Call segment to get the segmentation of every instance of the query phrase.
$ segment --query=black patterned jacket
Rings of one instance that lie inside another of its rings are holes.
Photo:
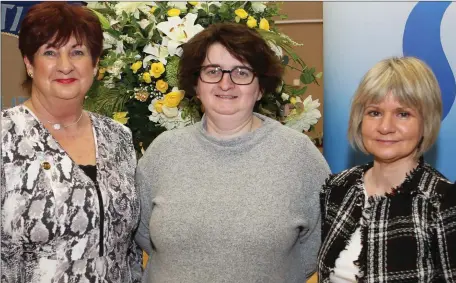
[[[438,172],[421,159],[418,167],[411,172],[402,185],[394,189],[390,195],[369,197],[366,208],[363,190],[363,177],[365,172],[372,167],[372,163],[355,167],[329,177],[321,192],[322,226],[322,244],[318,257],[319,283],[330,282],[329,278],[341,251],[344,250],[351,236],[357,227],[361,225],[362,250],[358,259],[355,263],[360,269],[358,282],[380,283],[385,282],[456,282],[456,186],[448,181]]]

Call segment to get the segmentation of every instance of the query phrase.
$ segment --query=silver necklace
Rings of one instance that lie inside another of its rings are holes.
[[[78,119],[74,122],[70,124],[66,125],[63,126],[62,124],[58,123],[53,123],[47,120],[48,123],[52,125],[53,129],[57,130],[61,130],[60,129],[69,127],[78,123],[82,117],[83,113],[83,111],[81,111],[81,114]]]

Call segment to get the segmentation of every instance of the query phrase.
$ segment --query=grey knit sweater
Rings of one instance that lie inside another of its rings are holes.
[[[220,140],[208,135],[205,130],[204,121],[182,129],[165,132],[155,139],[139,162],[136,180],[141,196],[141,220],[136,240],[148,253],[150,257],[143,282],[152,283],[170,282],[175,283],[260,282],[290,282],[302,283],[315,271],[317,251],[320,245],[320,227],[319,189],[330,172],[326,161],[307,136],[282,125],[276,121],[255,113],[263,121],[263,125],[254,131],[229,140]]]

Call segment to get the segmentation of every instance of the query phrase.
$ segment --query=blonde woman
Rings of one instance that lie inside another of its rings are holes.
[[[421,60],[411,57],[386,59],[380,62],[367,72],[354,95],[351,109],[348,135],[353,146],[365,153],[373,156],[373,162],[346,170],[329,178],[321,193],[322,215],[322,243],[318,259],[319,282],[456,282],[456,187],[436,170],[424,162],[423,155],[437,140],[442,114],[442,104],[439,86],[431,70]]]

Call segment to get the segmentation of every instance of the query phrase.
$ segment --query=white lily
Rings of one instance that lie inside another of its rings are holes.
[[[116,19],[109,16],[107,16],[107,18],[109,21],[110,26],[112,27],[118,23],[120,22],[120,21]]]
[[[300,132],[309,130],[311,126],[317,123],[319,118],[321,118],[321,114],[318,108],[320,104],[318,99],[313,100],[310,94],[306,99],[302,102],[304,107],[303,111],[300,114],[295,108],[285,120],[285,125]],[[299,97],[297,97],[297,102]]]
[[[207,8],[210,8],[211,5],[215,5],[215,6],[219,7],[221,6],[221,2],[216,1],[208,2],[202,1],[198,1],[198,3],[194,6],[192,10],[203,9],[203,5],[207,5]]]
[[[263,2],[258,2],[252,1],[252,5],[251,6],[254,12],[259,13],[265,12],[264,11],[266,7],[267,6],[262,3]]]
[[[270,47],[279,58],[282,58],[283,54],[282,48],[274,43],[273,41],[269,41],[267,42]]]
[[[163,40],[162,44],[168,47],[168,51],[170,55],[181,55],[182,50],[179,46],[187,41],[195,35],[204,29],[200,24],[194,25],[194,23],[197,18],[196,14],[188,13],[183,19],[178,16],[174,17],[169,17],[168,21],[159,23],[157,26],[157,29],[162,32],[168,37],[168,41]]]
[[[165,66],[167,63],[167,58],[169,55],[168,48],[165,46],[157,44],[153,44],[153,45],[149,43],[149,44],[144,47],[143,52],[150,55],[145,56],[143,60],[143,68],[146,68],[148,64],[152,59],[157,60],[164,64]]]
[[[147,19],[142,19],[139,23],[140,27],[143,29],[145,29],[151,22]]]
[[[110,49],[114,47],[116,47],[115,53],[118,54],[124,54],[123,42],[122,40],[118,40],[108,33],[104,31],[103,36],[104,40],[103,41],[103,49]]]
[[[310,95],[303,101],[305,112],[310,112],[314,110],[318,110],[319,105],[320,107],[319,99],[313,100],[311,95]]]
[[[113,65],[109,66],[106,71],[111,74],[112,74],[112,76],[117,78],[120,80],[121,78],[122,70],[125,66],[126,64],[123,59],[119,59],[115,61]]]
[[[87,5],[88,8],[93,9],[102,9],[107,7],[103,4],[105,3],[99,2],[88,2]]]
[[[155,123],[157,123],[164,127],[168,130],[171,130],[177,128],[181,128],[186,126],[192,124],[192,120],[189,116],[184,120],[182,117],[182,111],[177,108],[168,108],[165,106],[162,107],[163,113],[158,113],[155,109],[154,105],[158,99],[153,99],[151,103],[148,107],[149,111],[151,111],[152,115],[149,115],[149,120]]]
[[[118,2],[114,7],[116,15],[119,16],[125,11],[128,14],[133,14],[136,19],[139,19],[139,12],[141,11],[147,14],[149,11],[151,6],[153,6],[156,4],[153,2]]]

